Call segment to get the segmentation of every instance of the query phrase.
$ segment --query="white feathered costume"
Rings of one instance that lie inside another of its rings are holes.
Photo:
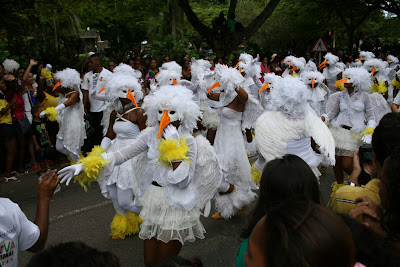
[[[139,215],[143,220],[139,236],[142,239],[154,238],[165,243],[176,240],[182,243],[204,237],[205,230],[200,220],[201,209],[206,206],[205,214],[209,213],[210,208],[209,201],[217,191],[222,179],[222,174],[213,149],[207,140],[201,136],[194,138],[191,134],[197,124],[197,120],[201,113],[198,105],[194,102],[192,93],[189,89],[179,86],[165,86],[145,98],[143,107],[147,116],[147,128],[127,147],[114,153],[104,154],[100,157],[111,161],[101,170],[109,174],[115,167],[136,156],[143,152],[147,152],[147,163],[140,164],[135,172],[143,172],[140,176],[148,178],[137,184],[139,188],[144,192],[137,202],[144,206]],[[69,179],[83,168],[86,173],[91,171],[83,164],[79,166],[74,165],[60,171],[60,175],[65,179]],[[171,163],[181,162],[179,166],[174,170]],[[178,130],[170,124],[179,121]]]
[[[224,195],[217,195],[215,198],[216,210],[223,218],[227,219],[234,215],[239,210],[247,206],[255,199],[256,194],[251,190],[257,188],[251,179],[251,167],[246,153],[242,130],[251,128],[258,116],[257,112],[257,108],[262,109],[258,102],[249,94],[245,107],[243,112],[239,112],[227,107],[237,96],[235,88],[241,85],[245,79],[236,68],[229,68],[224,65],[218,65],[215,70],[220,78],[219,84],[221,88],[221,92],[219,96],[220,107],[220,121],[216,135],[214,145],[218,158],[226,177],[227,182],[234,185],[235,189],[232,193]]]
[[[65,95],[61,94],[58,102],[58,106],[55,108],[58,112],[59,131],[57,135],[56,148],[58,151],[71,157],[72,161],[75,162],[80,158],[80,152],[86,137],[85,125],[84,121],[83,96],[80,87],[81,81],[79,73],[73,69],[67,68],[62,71],[57,72],[54,76],[59,82],[61,87],[72,89],[73,91]],[[63,104],[68,100],[67,96],[74,92],[78,92],[80,101],[67,107]]]
[[[261,106],[263,107],[265,111],[274,111],[275,109],[273,105],[272,104],[271,96],[271,92],[280,80],[281,76],[276,75],[273,73],[268,73],[264,74],[264,83],[259,92],[259,97]]]
[[[17,62],[15,60],[6,58],[3,62],[2,64],[4,68],[6,74],[14,73],[20,66],[21,65]]]
[[[266,111],[258,119],[256,123],[255,134],[255,140],[261,156],[257,161],[254,168],[261,174],[265,164],[274,159],[282,157],[287,154],[293,154],[298,156],[304,160],[311,168],[317,177],[321,175],[317,167],[323,160],[330,165],[335,165],[335,148],[333,138],[328,128],[316,114],[306,101],[306,85],[298,79],[289,77],[280,80],[271,92],[273,105],[276,107],[276,111]],[[311,137],[319,147],[321,154],[315,153],[311,146]]]
[[[343,71],[335,65],[339,62],[339,58],[331,53],[327,53],[324,58],[326,59],[321,63],[319,67],[320,69],[324,68],[322,75],[323,74],[324,75],[326,82],[331,94],[335,93],[337,90],[334,86],[337,80],[337,76]]]
[[[301,75],[301,79],[306,85],[306,98],[312,109],[316,112],[317,116],[321,116],[326,113],[326,104],[329,97],[329,90],[327,86],[323,82],[325,78],[320,72],[316,71],[309,71],[305,72]]]

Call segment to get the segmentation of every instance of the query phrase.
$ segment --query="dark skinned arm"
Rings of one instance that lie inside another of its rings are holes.
[[[215,101],[219,101],[219,99],[220,93],[211,93],[207,95],[208,98]]]
[[[116,112],[114,109],[110,115],[110,119],[109,126],[107,132],[106,137],[110,138],[112,141],[116,136],[116,135],[113,129],[113,126],[115,122],[116,116]]]

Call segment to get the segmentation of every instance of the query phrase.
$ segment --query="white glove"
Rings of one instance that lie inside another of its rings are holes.
[[[101,145],[100,146],[105,150],[106,150],[110,147],[111,143],[111,139],[107,137],[104,137],[101,142]]]
[[[40,118],[45,118],[46,114],[45,110],[44,112],[43,110],[39,115]]]
[[[173,125],[169,124],[163,131],[163,136],[167,141],[167,139],[171,139],[175,140],[179,138],[179,135],[177,129]]]
[[[92,98],[100,101],[105,101],[107,100],[107,96],[103,94],[104,95],[99,95],[95,90],[90,93],[90,94]]]
[[[66,108],[67,107],[63,104],[58,105],[55,109],[55,110],[60,111]]]
[[[372,138],[372,134],[367,134],[362,137],[362,141],[367,144],[371,144]]]
[[[66,182],[67,187],[68,186],[72,178],[73,178],[81,173],[84,169],[83,165],[81,164],[76,164],[64,168],[57,172],[61,180],[60,183],[62,183]]]

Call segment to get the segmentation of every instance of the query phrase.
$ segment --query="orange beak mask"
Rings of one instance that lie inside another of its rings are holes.
[[[258,93],[259,94],[266,89],[270,88],[269,87],[269,83],[267,82],[266,84],[262,86]]]
[[[170,124],[170,118],[168,114],[168,111],[166,110],[164,110],[164,114],[162,116],[160,121],[160,125],[158,135],[158,139],[160,139],[163,131],[166,126]]]

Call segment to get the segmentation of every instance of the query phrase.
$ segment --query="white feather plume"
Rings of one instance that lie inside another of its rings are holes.
[[[375,57],[374,53],[367,51],[361,51],[360,53],[360,57],[364,57],[364,61],[365,59],[366,61],[371,59],[375,58]]]
[[[136,77],[131,74],[134,72],[127,71],[129,72],[121,71],[121,69],[116,73],[114,72],[110,79],[109,78],[105,86],[107,91],[106,90],[107,99],[111,102],[119,99],[119,93],[124,90],[134,90],[132,93],[138,103],[143,98],[143,94],[141,86],[138,81]],[[131,68],[128,64],[127,67]],[[118,65],[115,69],[119,67]]]
[[[17,70],[20,66],[21,65],[17,62],[15,60],[6,58],[3,62],[2,64],[5,70],[5,73],[12,73]]]
[[[385,69],[388,67],[388,63],[379,59],[375,58],[373,58],[365,61],[363,66],[367,71],[371,72],[372,68],[375,67],[375,68],[378,73],[378,74],[382,75],[385,73]]]
[[[313,77],[316,83],[323,83],[323,82],[325,78],[321,72],[315,71],[308,71],[301,74],[301,79],[304,83],[309,84],[311,84],[312,80]]]
[[[67,88],[75,90],[79,90],[79,87],[81,83],[81,80],[79,72],[74,69],[68,68],[65,69],[54,74],[54,76],[57,80],[61,82],[61,86],[65,88]]]
[[[343,77],[346,78],[346,77],[351,79],[351,83],[352,83],[356,91],[367,91],[371,88],[372,84],[372,81],[369,73],[366,69],[361,67],[362,68],[350,68],[346,69],[343,73]]]
[[[171,62],[166,62],[160,67],[160,71],[163,70],[176,71],[174,72],[182,73],[182,67],[174,61],[169,61]]]
[[[329,65],[335,65],[339,60],[339,58],[331,53],[329,51],[324,57],[327,61]]]
[[[222,89],[229,94],[229,93],[234,91],[236,87],[243,83],[245,79],[241,74],[236,68],[231,68],[225,65],[220,64],[216,64],[215,71],[219,78],[219,81]]]

